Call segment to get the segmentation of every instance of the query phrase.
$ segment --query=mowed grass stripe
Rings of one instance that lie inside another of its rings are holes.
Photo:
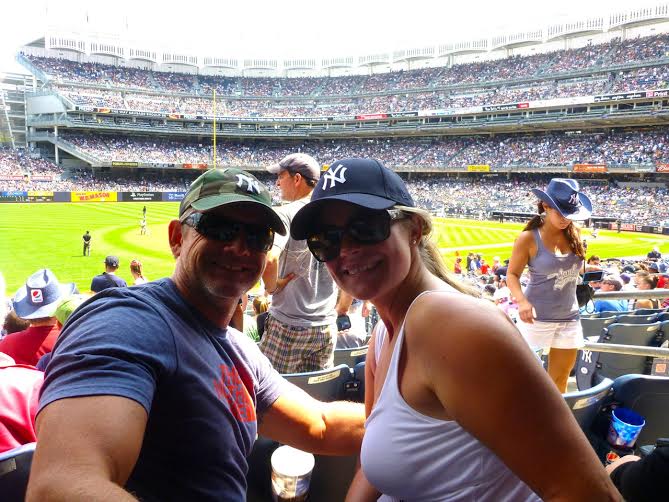
[[[62,281],[75,281],[81,291],[87,291],[92,277],[102,271],[104,257],[109,254],[118,255],[121,261],[120,276],[130,282],[129,263],[135,257],[143,262],[146,275],[151,279],[172,275],[174,264],[167,238],[167,224],[178,215],[178,202],[144,203],[104,203],[1,204],[0,209],[0,269],[6,278],[8,294],[12,295],[36,269],[50,267]],[[515,239],[524,224],[436,218],[434,234],[446,260],[451,265],[457,251],[464,257],[469,251],[479,252],[490,262],[495,255],[504,259],[509,256]],[[669,236],[601,231],[597,239],[592,239],[587,229],[582,232],[589,243],[589,254],[595,253],[604,258],[611,257],[644,255],[655,245],[659,245],[662,253],[669,253]],[[90,257],[82,257],[81,235],[89,229],[93,237]],[[147,221],[150,235],[141,236],[139,224],[144,204],[147,208]]]

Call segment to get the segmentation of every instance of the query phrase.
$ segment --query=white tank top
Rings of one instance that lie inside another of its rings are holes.
[[[366,477],[383,495],[379,501],[459,501],[498,502],[537,501],[542,500],[524,483],[491,451],[454,421],[445,421],[424,415],[409,406],[400,393],[398,383],[398,367],[404,333],[403,321],[391,358],[387,374],[381,392],[367,421],[361,452],[361,464]],[[387,334],[385,326],[380,321],[375,336],[375,357],[378,362],[382,346]]]

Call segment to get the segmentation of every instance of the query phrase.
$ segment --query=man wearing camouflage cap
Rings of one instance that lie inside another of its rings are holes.
[[[305,450],[328,454],[350,454],[358,452],[363,433],[364,411],[361,405],[339,402],[325,404],[318,402],[282,378],[248,337],[227,326],[240,297],[258,281],[275,234],[288,231],[271,207],[271,198],[265,187],[253,176],[238,169],[210,170],[194,181],[180,206],[179,219],[169,223],[169,243],[177,264],[173,276],[149,283],[139,288],[109,288],[97,294],[74,311],[60,336],[46,374],[37,421],[38,441],[26,500],[136,500],[241,500],[245,500],[247,461],[257,434]]]

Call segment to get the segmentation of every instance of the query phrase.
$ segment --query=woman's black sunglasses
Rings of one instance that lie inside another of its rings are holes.
[[[331,261],[339,256],[344,235],[348,236],[357,243],[370,245],[379,243],[389,238],[391,222],[407,217],[401,210],[391,209],[380,211],[371,211],[356,216],[343,228],[331,226],[320,226],[314,229],[307,237],[307,244],[314,257],[321,262]]]
[[[181,221],[183,223],[192,227],[200,234],[207,238],[227,243],[235,240],[242,230],[245,237],[246,246],[253,251],[267,252],[271,249],[274,239],[274,230],[268,226],[243,223],[233,221],[229,221],[210,213],[193,213]]]

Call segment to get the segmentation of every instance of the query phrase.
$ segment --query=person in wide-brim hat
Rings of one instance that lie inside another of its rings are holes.
[[[25,285],[18,290],[13,299],[13,307],[17,316],[23,319],[31,319],[48,318],[53,316],[61,300],[73,294],[76,288],[74,283],[61,284],[51,270],[47,269],[40,269],[28,278]]]
[[[558,211],[565,218],[575,221],[579,221],[589,219],[592,213],[592,203],[589,197],[580,191],[579,183],[573,179],[553,178],[549,183],[545,191],[538,189],[531,189],[532,193],[542,201]]]

